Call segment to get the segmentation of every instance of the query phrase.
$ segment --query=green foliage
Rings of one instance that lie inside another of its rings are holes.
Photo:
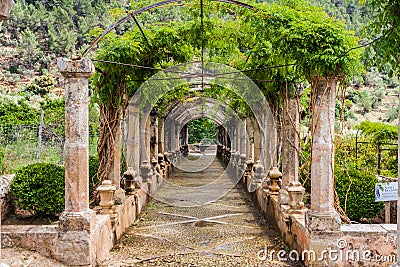
[[[398,132],[398,128],[395,126],[383,123],[377,122],[364,121],[359,125],[356,128],[362,131],[363,135],[370,139],[373,143],[381,143],[393,141],[397,140]]]
[[[202,140],[206,139],[210,139],[216,142],[216,123],[213,121],[207,118],[201,118],[192,121],[188,123],[188,133],[189,143],[192,144],[200,143]]]
[[[366,170],[348,170],[340,168],[335,168],[335,181],[336,191],[339,197],[341,207],[342,207],[348,217],[353,220],[358,220],[361,218],[373,218],[383,211],[383,203],[375,203],[375,185],[378,181],[377,177]]]
[[[6,167],[4,161],[4,153],[2,148],[0,148],[0,175],[4,174],[5,172]]]
[[[367,39],[376,38],[374,45],[369,47],[367,51],[367,54],[373,63],[381,70],[385,67],[387,63],[390,64],[391,68],[389,72],[391,77],[394,73],[400,74],[400,50],[398,49],[400,46],[400,16],[399,12],[400,8],[400,0],[362,0],[361,2],[365,5],[372,17],[365,26],[364,32]]]
[[[396,121],[394,120],[398,119],[399,111],[398,106],[393,107],[389,108],[388,112],[386,114],[386,122],[390,123],[391,122]]]
[[[251,69],[263,66],[274,66],[284,64],[295,64],[284,68],[271,68],[247,73],[267,95],[271,103],[275,104],[278,100],[277,87],[274,83],[258,82],[260,80],[290,80],[305,81],[316,76],[337,75],[341,77],[352,77],[360,68],[359,59],[361,50],[350,50],[359,43],[353,33],[345,30],[342,23],[327,16],[324,12],[302,1],[294,7],[290,5],[281,5],[255,4],[258,9],[250,11],[234,6],[228,9],[224,4],[207,3],[207,15],[203,19],[204,30],[200,25],[197,11],[193,13],[192,7],[182,7],[181,13],[193,16],[192,20],[146,25],[146,41],[136,28],[125,32],[122,36],[111,33],[100,43],[100,49],[97,53],[97,59],[152,67],[163,68],[203,57],[206,61],[221,62],[239,69]],[[156,72],[150,69],[133,68],[126,65],[118,65],[99,62],[95,64],[98,70],[92,79],[100,103],[115,106],[124,105],[122,94],[132,95],[146,79]],[[241,106],[245,110],[242,103],[235,103],[235,107]],[[202,55],[203,45],[205,49]]]
[[[377,180],[375,175],[376,171],[376,155],[377,151],[375,145],[371,143],[360,143],[356,150],[356,142],[355,138],[336,138],[335,143],[335,183],[336,191],[339,197],[341,207],[349,218],[353,220],[358,220],[361,218],[373,218],[382,211],[382,203],[375,203],[374,187]]]
[[[34,109],[25,99],[21,98],[8,96],[4,96],[0,95],[0,126],[7,126],[9,127],[13,125],[21,125],[23,124],[28,125],[32,125],[36,124],[39,120],[39,115],[38,110]]]
[[[37,164],[32,164],[22,168],[17,172],[10,186],[11,192],[15,198],[16,205],[23,209],[28,210],[42,216],[51,216],[61,212],[64,210],[65,175],[63,167],[52,164],[36,163]]]
[[[25,91],[33,93],[33,94],[42,96],[42,97],[50,92],[54,87],[54,79],[49,75],[43,75],[45,76],[36,77],[30,84],[25,87]]]
[[[68,0],[52,1],[41,1],[17,0],[8,19],[4,21],[0,31],[0,35],[5,35],[0,40],[3,45],[17,46],[22,59],[19,63],[29,69],[34,69],[38,71],[43,68],[49,68],[55,57],[60,56],[75,56],[81,48],[87,46],[90,41],[88,38],[88,34],[91,29],[97,26],[107,26],[112,23],[112,19],[109,15],[109,11],[116,7],[122,7],[122,3],[118,1],[112,1],[111,3],[107,1],[87,0],[72,1]]]

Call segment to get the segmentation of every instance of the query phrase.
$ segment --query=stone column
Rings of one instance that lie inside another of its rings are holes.
[[[247,159],[253,158],[253,143],[251,139],[249,138],[252,138],[254,134],[254,128],[252,126],[251,120],[250,118],[246,118],[246,131],[248,135],[248,139],[247,140],[248,144],[247,151],[245,152],[247,156]]]
[[[177,122],[176,121],[174,134],[173,138],[174,142],[173,151],[175,151],[179,148],[180,142],[180,136],[181,124]]]
[[[311,179],[311,209],[308,213],[307,220],[307,224],[309,231],[334,231],[340,229],[341,220],[334,208],[334,139],[335,109],[336,91],[337,81],[332,77],[326,79],[322,78],[317,85],[314,94],[314,98],[312,120],[312,134]]]
[[[0,22],[6,19],[9,15],[14,4],[13,0],[0,0]]]
[[[254,125],[254,150],[253,150],[254,155],[253,160],[255,161],[260,160],[261,154],[261,132],[259,126],[257,122],[255,122]]]
[[[243,122],[243,124],[241,128],[240,143],[240,152],[241,154],[245,154],[247,157],[247,149],[248,141],[246,129],[247,119],[244,119]]]
[[[137,172],[139,172],[140,160],[140,131],[139,124],[140,120],[139,115],[139,101],[135,99],[132,99],[129,104],[127,110],[127,121],[128,123],[127,127],[128,129],[127,134],[126,151],[127,157],[126,162],[127,160],[127,167],[131,167]]]
[[[287,91],[283,92],[283,112],[282,147],[282,186],[279,193],[280,204],[288,204],[289,198],[287,188],[292,181],[299,181],[299,152],[300,148],[299,137],[299,128],[300,120],[299,113],[298,96],[295,85],[289,85],[290,87]]]
[[[88,161],[88,149],[89,145],[88,122],[88,105],[89,101],[88,80],[94,71],[94,67],[91,61],[87,59],[83,59],[79,61],[75,61],[59,58],[57,62],[59,70],[65,78],[64,82],[66,99],[65,102],[65,110],[66,114],[65,119],[65,170],[66,187],[65,194],[65,212],[78,212],[89,210]]]
[[[164,154],[164,146],[165,142],[164,131],[164,120],[163,118],[158,120],[158,153]]]
[[[89,150],[89,143],[88,110],[89,99],[88,80],[94,71],[94,67],[90,59],[72,60],[61,58],[57,58],[57,64],[59,69],[65,79],[64,83],[66,99],[65,102],[65,145],[64,149],[65,161],[65,210],[60,217],[58,224],[58,253],[54,255],[58,260],[75,266],[80,265],[92,266],[96,259],[96,251],[95,246],[92,240],[96,223],[96,217],[95,212],[89,209],[89,162],[88,158]]]
[[[151,116],[147,117],[145,128],[145,145],[147,157],[145,160],[148,160],[150,163],[151,158],[150,154],[151,146],[150,142],[151,138]]]
[[[238,153],[239,151],[239,156],[241,153],[241,149],[242,141],[243,141],[241,137],[242,132],[241,129],[240,125],[238,122],[235,126],[236,131],[235,132],[236,145],[235,149]]]
[[[152,116],[151,125],[151,140],[150,153],[150,157],[153,158],[157,159],[158,151],[158,134],[159,136],[158,129],[158,117],[157,115],[153,117]]]
[[[115,137],[114,144],[114,159],[111,170],[108,176],[108,180],[111,180],[113,185],[115,186],[117,190],[120,188],[120,176],[121,170],[120,172],[121,152],[121,144],[120,146],[121,140],[121,127],[119,127],[115,130],[117,130]]]

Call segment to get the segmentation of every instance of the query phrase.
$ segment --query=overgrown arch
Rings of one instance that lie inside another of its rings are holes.
[[[122,36],[110,35],[101,45],[97,54],[96,73],[93,80],[101,103],[102,115],[101,126],[102,130],[99,147],[100,169],[100,178],[104,179],[111,168],[108,159],[112,158],[115,137],[121,116],[128,105],[129,99],[156,71],[165,70],[169,66],[200,59],[200,64],[206,64],[208,59],[218,62],[228,62],[232,67],[244,71],[260,88],[275,114],[280,112],[281,104],[279,92],[285,90],[285,82],[311,82],[314,92],[321,77],[334,76],[341,80],[346,79],[347,75],[351,76],[358,67],[359,50],[352,49],[357,43],[357,38],[345,30],[340,23],[328,17],[325,13],[299,1],[285,5],[255,4],[251,6],[234,1],[221,1],[232,2],[239,5],[230,8],[228,13],[233,12],[232,16],[205,17],[203,12],[192,21],[159,24],[127,32]],[[117,24],[137,15],[152,7],[145,7],[136,12],[132,12]],[[166,86],[174,81],[162,76],[158,80]],[[202,83],[206,77],[203,71],[201,75]],[[228,72],[219,74],[224,76],[232,74]],[[166,1],[162,4],[167,4],[175,1]],[[109,33],[113,26],[104,32]],[[191,75],[190,69],[187,74]]]
[[[151,113],[154,107],[162,96],[185,84],[199,84],[204,78],[204,74],[207,73],[207,83],[219,85],[236,94],[249,106],[251,113],[259,127],[260,131],[261,143],[265,148],[262,152],[259,159],[269,168],[276,162],[276,157],[277,141],[274,117],[263,94],[252,80],[242,73],[228,66],[221,64],[208,62],[199,67],[199,63],[190,63],[177,65],[162,72],[159,72],[143,83],[130,100],[127,109],[127,153],[126,151],[128,167],[137,168],[142,160],[149,159],[149,155],[142,149],[142,154],[138,153],[139,149],[133,146],[140,144],[144,145],[146,122],[150,120]],[[241,129],[246,129],[243,125],[243,121],[227,103],[215,100],[211,101],[207,97],[206,100],[213,107],[223,106],[225,110],[217,112],[220,122],[230,124],[228,128],[233,129],[239,125]],[[164,132],[176,133],[179,126],[176,119],[180,117],[175,117],[173,112],[170,116],[166,115],[164,127]],[[202,102],[198,102],[190,107],[195,109],[201,107]],[[211,116],[215,111],[209,109],[206,116]],[[135,129],[129,126],[138,124]],[[220,73],[224,73],[224,78],[221,77]],[[191,73],[189,78],[186,73]],[[182,120],[188,122],[188,118]],[[140,137],[136,134],[140,131]]]

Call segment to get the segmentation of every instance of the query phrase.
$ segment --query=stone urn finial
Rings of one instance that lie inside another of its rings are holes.
[[[302,202],[305,191],[305,189],[299,181],[291,181],[288,186],[287,189],[289,197],[289,203],[288,203],[292,210],[300,210],[304,207],[304,203]]]
[[[100,196],[100,201],[99,205],[101,206],[102,210],[102,214],[112,214],[113,212],[112,207],[114,204],[114,194],[117,188],[113,185],[111,180],[104,180],[101,185],[97,188],[97,190]]]
[[[268,175],[270,179],[271,183],[269,187],[268,188],[271,193],[272,194],[274,195],[279,193],[280,188],[279,186],[279,182],[282,176],[282,174],[279,170],[278,167],[273,167],[273,169],[268,172]]]
[[[137,176],[137,172],[130,167],[129,167],[127,171],[123,173],[124,181],[124,189],[126,194],[129,195],[133,195],[135,191],[136,188],[135,183],[135,177]]]
[[[253,159],[250,158],[250,159],[246,161],[247,168],[246,171],[248,175],[252,175],[251,174],[253,170],[254,163]]]
[[[146,160],[144,160],[140,166],[140,173],[143,180],[143,182],[147,182],[150,179],[151,175],[151,167],[148,161]]]
[[[260,160],[257,160],[255,165],[254,166],[254,181],[255,183],[260,184],[262,183],[266,175],[265,174],[265,170],[263,165],[262,165]]]

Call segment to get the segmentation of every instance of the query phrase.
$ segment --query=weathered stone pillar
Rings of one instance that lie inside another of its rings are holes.
[[[95,260],[95,248],[92,243],[90,237],[94,231],[96,219],[95,212],[89,209],[89,164],[88,160],[89,148],[88,107],[89,101],[88,80],[94,71],[94,67],[90,59],[74,60],[59,58],[57,62],[58,67],[65,79],[64,83],[66,99],[65,102],[65,145],[64,149],[65,159],[65,210],[60,217],[58,226],[59,234],[59,254],[55,255],[56,258],[71,265],[91,265]]]
[[[312,119],[312,133],[311,178],[311,209],[308,213],[307,220],[309,231],[330,231],[339,230],[341,222],[340,218],[334,208],[334,139],[335,107],[337,81],[332,77],[326,79],[322,78],[318,83],[315,90],[315,102],[311,104],[313,108]]]
[[[247,159],[253,158],[253,143],[252,139],[254,135],[254,129],[252,126],[252,124],[250,118],[246,118],[246,131],[248,135],[248,141],[247,139],[248,145],[248,149],[245,153],[247,154]]]
[[[0,0],[0,22],[6,19],[9,15],[14,4],[13,0]]]
[[[240,158],[241,150],[242,137],[241,135],[242,133],[241,128],[239,123],[238,122],[235,126],[235,133],[236,145],[235,149],[238,153],[239,151],[239,156]]]
[[[240,139],[240,146],[239,150],[241,154],[245,154],[247,157],[247,152],[248,138],[246,130],[246,127],[247,119],[244,119],[243,124],[241,128]]]
[[[145,160],[148,160],[150,163],[151,158],[150,154],[151,146],[150,142],[151,138],[151,117],[149,116],[146,121],[145,128],[145,149],[147,157]]]
[[[150,152],[150,157],[153,158],[157,159],[158,151],[158,134],[159,136],[158,129],[158,117],[156,114],[153,118],[152,116],[151,125],[151,136],[150,143],[151,141]]]
[[[296,88],[301,88],[297,85],[289,85],[289,88],[283,92],[283,112],[282,147],[282,186],[279,193],[280,204],[288,204],[289,198],[287,188],[290,182],[299,180],[299,152],[300,148],[299,137],[299,127],[300,121],[299,112],[298,97],[300,92],[296,92]]]
[[[187,145],[189,144],[189,135],[188,130],[188,126],[186,123],[184,131],[185,133],[185,137],[184,144]]]
[[[261,132],[258,123],[254,123],[254,151],[253,149],[254,156],[253,160],[255,161],[260,160],[261,154],[261,141],[262,143],[261,136]]]
[[[57,63],[59,70],[65,78],[64,82],[66,99],[65,102],[65,146],[64,150],[65,154],[65,176],[66,182],[65,189],[65,212],[79,212],[89,210],[89,181],[88,152],[89,144],[88,121],[88,105],[89,101],[88,80],[94,71],[94,67],[92,63],[89,59],[83,59],[78,61],[74,61],[62,58],[58,58]]]
[[[139,101],[137,101],[134,98],[129,104],[127,110],[127,119],[128,123],[127,128],[128,128],[127,135],[126,149],[127,159],[127,168],[131,167],[137,172],[139,172],[140,160],[140,129],[139,125],[140,121],[139,114]]]
[[[114,158],[111,170],[108,176],[108,180],[112,181],[112,183],[118,190],[120,187],[120,174],[121,150],[121,144],[120,146],[121,140],[121,128],[120,126],[116,128],[116,133],[114,141]]]
[[[139,151],[140,156],[140,160],[139,167],[139,169],[143,161],[148,160],[146,156],[147,152],[146,137],[146,128],[147,118],[143,117],[145,116],[141,114],[140,116],[139,123],[139,134],[140,138],[139,143],[140,144],[139,147],[140,153]]]
[[[174,136],[173,138],[174,142],[173,151],[175,151],[179,148],[180,142],[180,136],[181,124],[177,122],[176,121]]]
[[[164,146],[165,142],[164,129],[164,120],[163,118],[158,120],[158,153],[164,154]]]

